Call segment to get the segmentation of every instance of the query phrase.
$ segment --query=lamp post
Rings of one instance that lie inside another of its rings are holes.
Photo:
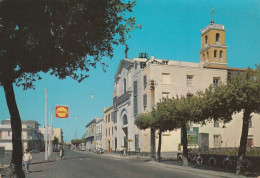
[[[47,137],[48,131],[47,116],[47,88],[45,88],[45,160],[48,160],[48,152],[47,147],[48,149],[47,145],[48,147],[48,141]]]

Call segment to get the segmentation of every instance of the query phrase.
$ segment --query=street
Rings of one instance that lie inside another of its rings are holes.
[[[68,178],[99,177],[127,177],[131,178],[136,177],[144,178],[145,177],[149,178],[154,177],[195,177],[210,177],[209,175],[196,173],[187,171],[182,169],[172,169],[163,167],[159,167],[155,165],[150,164],[146,161],[134,159],[125,159],[106,157],[102,155],[96,155],[92,153],[66,150],[64,160],[58,160],[54,162],[45,163],[39,164],[34,164],[30,166],[30,173],[25,176],[31,178],[47,178],[45,177],[54,178]]]

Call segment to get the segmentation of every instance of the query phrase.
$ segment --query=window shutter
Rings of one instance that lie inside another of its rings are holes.
[[[133,82],[134,88],[134,96],[137,96],[137,81],[135,81]]]
[[[145,76],[147,75],[143,76],[143,86],[146,87],[147,83],[147,76]]]
[[[137,97],[134,97],[134,115],[135,117],[138,113],[138,104],[137,101],[138,103]]]
[[[147,94],[144,94],[143,97],[143,107],[147,107]]]

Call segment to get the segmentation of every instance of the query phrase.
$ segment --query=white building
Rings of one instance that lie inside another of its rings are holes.
[[[22,120],[22,133],[21,138],[22,136],[22,141],[23,149],[30,149],[28,150],[36,149],[41,150],[43,147],[44,149],[43,136],[39,130],[39,125],[41,125],[37,122],[32,120]],[[10,119],[6,119],[8,120],[2,120],[0,127],[0,145],[1,147],[5,147],[5,150],[12,150],[12,133]]]
[[[103,119],[101,118],[94,118],[93,120],[86,125],[86,132],[85,136],[86,142],[86,150],[94,150],[98,148],[97,145],[98,143],[96,141],[96,123],[101,120]]]
[[[104,148],[104,144],[103,146],[104,140],[104,131],[103,133],[104,128],[103,123],[104,123],[103,119],[100,120],[96,122],[95,134],[96,136],[95,135],[96,147],[99,148]]]
[[[227,67],[225,39],[225,30],[223,25],[211,24],[202,30],[201,38],[202,44],[200,52],[200,62],[196,63],[157,59],[152,56],[148,58],[147,54],[140,53],[139,58],[127,59],[122,60],[120,63],[114,79],[113,104],[115,120],[114,124],[117,129],[117,148],[124,146],[128,148],[128,150],[133,151],[137,148],[140,148],[142,152],[150,152],[150,129],[144,131],[140,130],[135,126],[134,122],[137,115],[144,112],[149,112],[161,98],[166,97],[186,96],[193,95],[199,90],[203,91],[211,85],[215,87],[221,82],[225,83],[232,75],[236,75],[237,72],[246,69],[237,69]],[[203,127],[199,125],[191,125],[190,131],[194,133],[197,131],[198,142],[194,143],[192,147],[200,147],[204,146],[212,148],[217,147],[235,147],[239,146],[242,128],[242,112],[233,116],[233,120],[224,126],[222,123],[215,122],[209,123]],[[166,132],[162,134],[162,152],[175,152],[181,150],[181,134],[180,129],[170,132]],[[256,130],[260,127],[260,115],[255,115],[252,117],[249,131],[248,146],[260,146],[260,140],[255,138],[260,137],[260,133]]]

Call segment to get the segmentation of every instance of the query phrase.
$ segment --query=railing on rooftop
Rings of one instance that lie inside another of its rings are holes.
[[[210,24],[205,28],[201,30],[203,34],[205,31],[206,31],[211,28],[218,29],[223,29],[224,31],[224,25],[218,24],[214,24],[212,23]]]

